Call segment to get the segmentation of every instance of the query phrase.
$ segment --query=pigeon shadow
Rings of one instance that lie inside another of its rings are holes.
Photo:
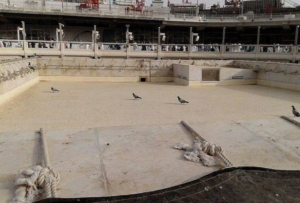
[[[142,100],[140,99],[124,99],[127,100]]]
[[[41,92],[48,93],[53,93],[53,91],[43,91]]]
[[[167,103],[165,104],[174,105],[183,105],[185,104],[175,103]]]

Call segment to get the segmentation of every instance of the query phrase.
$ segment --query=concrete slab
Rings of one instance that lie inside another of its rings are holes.
[[[220,169],[219,167],[206,167],[199,163],[189,162],[183,158],[183,151],[172,149],[174,144],[180,142],[192,144],[194,137],[180,124],[168,124],[162,125],[125,126],[121,127],[93,128],[84,130],[54,130],[46,131],[51,164],[55,170],[61,174],[61,181],[58,188],[59,197],[88,197],[121,195],[145,192],[166,188],[188,182]],[[229,160],[236,166],[255,166],[287,170],[300,170],[300,165],[299,142],[296,136],[299,129],[280,119],[245,120],[193,123],[189,123],[200,135],[210,142],[221,146]],[[38,164],[43,164],[39,138],[39,134],[31,133],[1,133],[0,137],[1,151],[0,161],[3,165],[0,175],[0,202],[10,202],[16,189],[13,183],[17,172]]]
[[[46,132],[50,157],[51,165],[61,176],[61,180],[59,184],[59,197],[86,197],[120,195],[138,193],[166,188],[193,180],[201,177],[218,169],[218,167],[206,167],[198,163],[193,163],[188,161],[183,158],[183,152],[172,148],[174,144],[181,141],[192,144],[192,139],[182,127],[179,123],[161,126],[136,126],[109,128],[95,128],[87,130],[56,130]],[[1,202],[9,202],[13,197],[13,193],[15,189],[14,182],[15,175],[20,171],[38,164],[43,164],[41,144],[39,138],[39,134],[29,133],[3,133],[0,135],[1,153],[0,162],[4,164],[0,176],[1,177],[0,198]]]
[[[300,151],[297,147],[300,143],[299,129],[281,119],[277,118],[278,119],[258,120],[240,120],[228,122],[214,122],[216,123],[207,122],[191,125],[193,129],[210,142],[220,146],[224,149],[225,155],[229,157],[234,166],[255,166],[285,170],[300,170]]]
[[[197,122],[227,120],[253,119],[270,118],[279,117],[283,115],[292,115],[291,105],[300,108],[300,95],[292,91],[260,86],[255,85],[249,86],[219,86],[189,87],[179,86],[173,83],[162,83],[158,84],[142,83],[104,83],[82,82],[40,82],[22,94],[0,108],[0,126],[1,132],[35,131],[42,126],[48,129],[81,129],[99,127],[177,123],[183,120],[190,122]],[[180,96],[191,103],[187,105],[180,105],[176,96]],[[133,100],[132,94],[133,92],[141,96],[142,100]],[[52,93],[50,87],[55,87],[59,89],[60,93]]]
[[[209,141],[222,146],[226,154],[235,166],[259,166],[280,169],[299,169],[299,156],[297,132],[297,127],[279,118],[281,115],[292,116],[291,104],[299,109],[300,101],[300,95],[292,91],[259,86],[221,86],[189,87],[178,86],[172,83],[159,84],[139,83],[125,83],[40,82],[22,94],[0,108],[0,161],[1,165],[0,174],[0,202],[9,202],[12,198],[15,188],[13,184],[14,178],[18,171],[40,163],[40,149],[34,131],[43,126],[47,131],[51,161],[55,169],[60,172],[62,179],[59,185],[59,197],[84,197],[128,194],[161,189],[193,180],[217,169],[204,167],[198,164],[187,161],[182,158],[183,152],[172,149],[172,145],[181,141],[192,144],[192,137],[178,124],[182,119],[189,124]],[[185,105],[180,105],[175,96],[180,96],[191,103]],[[131,97],[133,92],[141,96],[143,100],[135,100]],[[52,86],[60,89],[60,93],[53,93],[49,90]]]

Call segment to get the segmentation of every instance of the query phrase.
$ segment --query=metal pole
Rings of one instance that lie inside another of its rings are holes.
[[[223,32],[222,43],[224,46],[225,42],[225,35],[226,27],[223,27]]]
[[[128,24],[126,24],[126,44],[130,43],[129,42],[129,29],[130,25]]]
[[[24,21],[21,21],[23,30],[22,32],[23,36],[23,40],[26,40],[26,36],[25,23]]]
[[[62,27],[64,27],[64,25],[60,23],[59,24],[60,38],[60,46],[61,56],[63,56],[62,52],[63,48],[62,39],[62,34],[63,30],[62,32]]]
[[[294,43],[296,47],[298,44],[298,34],[299,30],[299,26],[300,25],[296,26],[295,39],[295,43]]]
[[[243,0],[241,2],[241,14],[243,17]]]
[[[92,41],[95,45],[96,41],[96,25],[94,25],[94,30],[92,32]]]
[[[62,13],[64,8],[63,4],[63,0],[61,0],[62,2]]]
[[[62,41],[62,27],[64,27],[64,25],[60,23],[59,24],[60,37],[60,41]]]
[[[59,40],[58,33],[58,28],[56,28],[56,42],[60,41]]]
[[[259,45],[260,41],[260,28],[262,27],[258,26],[257,37],[257,45]]]
[[[193,45],[193,36],[192,27],[190,27],[190,45]]]
[[[18,26],[17,30],[17,34],[18,44],[20,40],[20,33],[19,35],[20,29],[19,31],[20,28]]]
[[[160,27],[158,27],[158,45],[160,45]]]

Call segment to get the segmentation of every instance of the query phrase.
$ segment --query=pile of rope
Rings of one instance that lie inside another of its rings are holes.
[[[34,166],[32,169],[28,169],[24,170],[19,174],[17,176],[15,183],[17,185],[17,189],[15,192],[15,196],[12,203],[31,203],[38,200],[43,196],[46,198],[57,197],[57,193],[56,191],[57,185],[60,181],[60,177],[58,173],[51,167],[47,145],[46,137],[42,127],[39,132],[41,137],[43,152],[45,167],[38,166]]]
[[[43,168],[40,166],[35,166],[31,169],[27,169],[18,174],[15,183],[18,187],[15,192],[15,196],[12,203],[30,203],[36,201],[44,195],[46,198],[53,197],[57,197],[56,188],[57,185],[60,180],[59,174],[49,167]]]
[[[180,143],[174,145],[174,149],[185,150],[184,157],[189,160],[195,162],[201,162],[206,166],[214,166],[219,165],[220,162],[216,156],[217,156],[217,151],[222,151],[221,147],[219,147],[213,144],[211,144],[206,141],[202,141],[197,139],[198,140],[194,140],[194,144],[191,148],[188,144]]]
[[[192,135],[196,137],[196,139],[195,143],[200,142],[201,144],[201,151],[204,153],[201,153],[209,156],[216,157],[220,160],[221,160],[225,167],[232,167],[233,165],[229,160],[224,154],[222,148],[213,144],[211,144],[205,140],[202,136],[192,129],[186,122],[182,121],[181,122],[181,123]],[[199,154],[199,159],[200,157],[200,152]],[[201,156],[205,157],[204,155]],[[204,157],[203,160],[205,159]],[[207,156],[206,158],[208,158]]]

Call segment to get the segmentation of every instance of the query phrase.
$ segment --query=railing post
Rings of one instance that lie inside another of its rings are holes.
[[[221,48],[220,53],[221,51],[221,59],[224,59],[224,55],[226,51],[226,45],[222,44],[220,48]]]
[[[260,45],[259,47],[260,41],[260,28],[262,27],[258,26],[257,35],[257,42],[255,52],[255,60],[258,60],[258,56],[260,53]]]
[[[94,42],[94,58],[97,59],[98,57],[98,46],[97,42]]]
[[[190,27],[190,43],[188,52],[189,58],[190,60],[191,58],[192,49],[193,43],[193,36],[192,27]]]
[[[126,59],[130,58],[129,57],[130,52],[129,54],[130,51],[130,44],[128,43],[126,43]]]
[[[223,32],[222,41],[222,45],[226,44],[225,43],[225,37],[226,27],[223,27]]]
[[[296,26],[295,39],[294,45],[297,46],[298,44],[298,36],[299,30],[299,26],[300,25]]]
[[[24,54],[24,58],[27,58],[28,54],[27,52],[28,50],[28,42],[25,40],[23,40],[23,46]]]
[[[161,52],[161,50],[162,48],[160,44],[157,44],[157,60],[160,60]]]
[[[297,50],[297,46],[292,46],[292,62],[295,62],[296,60]]]
[[[262,27],[258,26],[257,35],[257,45],[261,44],[260,43],[260,28]]]
[[[65,43],[61,41],[60,42],[60,55],[62,59],[64,56],[64,52],[65,48],[64,45]]]
[[[157,60],[161,59],[160,58],[161,49],[160,36],[160,27],[158,27],[158,36],[157,51]]]

